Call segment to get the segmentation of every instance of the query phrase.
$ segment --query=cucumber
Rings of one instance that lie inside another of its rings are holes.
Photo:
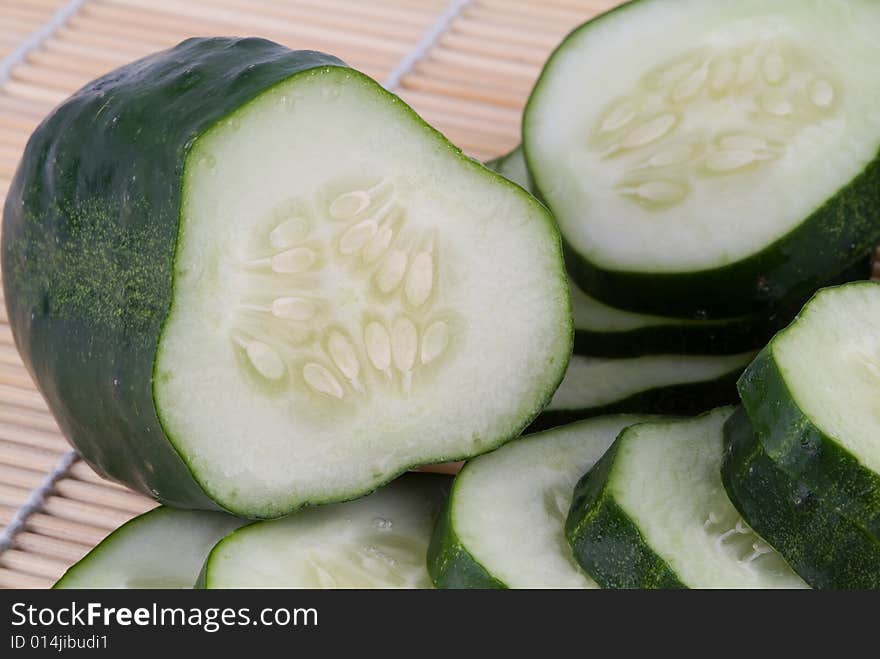
[[[577,483],[565,530],[577,561],[601,586],[608,588],[802,588],[806,585],[774,550],[744,524],[723,491],[719,470],[723,451],[723,426],[734,408],[720,408],[692,419],[650,421],[624,429],[604,457]]]
[[[550,57],[529,99],[523,118],[524,153],[538,193],[554,214],[564,238],[570,273],[583,289],[605,303],[643,313],[696,318],[728,318],[761,311],[782,299],[804,297],[870,250],[880,239],[880,116],[876,102],[878,83],[870,63],[880,60],[880,4],[872,0],[739,0],[735,2],[636,0],[596,18],[572,32]]]
[[[788,325],[794,318],[807,300],[800,298],[781,302],[765,313],[757,313],[731,319],[699,320],[647,315],[615,308],[607,305],[581,291],[573,281],[569,282],[575,331],[574,352],[586,355],[612,357],[631,357],[654,354],[721,355],[762,348],[774,334]],[[826,286],[864,280],[871,274],[871,256],[861,259],[826,283]]]
[[[67,570],[53,587],[57,589],[109,588],[193,588],[207,556],[215,544],[228,534],[246,523],[245,520],[217,512],[180,510],[160,506],[129,521],[110,534],[85,556]]]
[[[408,474],[368,496],[351,502],[307,509],[284,519],[254,523],[230,534],[216,545],[206,560],[198,585],[207,588],[426,588],[432,585],[424,561],[435,517],[447,493],[451,479],[445,476],[424,474]]]
[[[466,157],[396,97],[334,57],[311,51],[292,51],[263,39],[190,39],[93,81],[58,107],[32,135],[7,197],[2,234],[2,268],[6,303],[16,344],[64,433],[98,472],[176,507],[220,509],[255,518],[281,516],[304,505],[345,500],[367,493],[412,466],[466,457],[487,451],[518,435],[544,405],[561,380],[571,349],[570,307],[558,233],[546,209],[519,188]]]
[[[803,305],[804,299],[782,301],[769,310],[733,318],[710,320],[653,315],[612,307],[587,294],[569,279],[575,334],[573,352],[588,356],[611,357],[632,357],[656,354],[680,354],[703,355],[731,354],[763,347],[772,336],[791,321]],[[485,165],[532,193],[537,193],[525,162],[521,145],[511,152]],[[825,285],[865,279],[871,271],[871,254],[860,259],[830,280]]]
[[[531,193],[535,192],[534,184],[530,174],[527,168],[521,144],[510,152],[500,157],[486,163],[486,167],[498,173],[521,187]]]
[[[731,419],[727,427],[728,445],[722,472],[727,493],[751,526],[774,545],[807,582],[822,588],[880,588],[880,420],[877,403],[880,386],[880,283],[860,282],[819,291],[791,326],[778,334],[747,369],[738,383],[745,413]]]
[[[792,318],[787,313],[753,314],[733,319],[703,321],[650,315],[618,309],[605,304],[581,291],[574,282],[569,282],[575,331],[574,352],[583,355],[606,357],[635,357],[656,354],[718,355],[741,352],[762,347],[773,334],[773,330],[782,328],[781,318]]]
[[[444,511],[438,520],[428,553],[428,569],[436,586],[450,588],[596,588],[597,584],[581,570],[574,560],[563,530],[575,482],[601,457],[624,427],[646,419],[638,416],[609,416],[577,423],[521,438],[492,453],[469,461],[456,478]]]
[[[557,426],[581,419],[605,414],[628,413],[653,414],[694,414],[721,405],[737,402],[736,380],[754,356],[754,352],[727,356],[655,355],[623,359],[596,358],[573,355],[563,381],[546,408],[530,427],[531,431]]]

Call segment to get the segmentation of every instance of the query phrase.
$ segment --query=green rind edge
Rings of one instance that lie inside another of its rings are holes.
[[[609,450],[577,483],[565,527],[565,535],[579,564],[602,588],[629,589],[682,589],[687,587],[664,559],[657,555],[645,541],[637,526],[614,499],[610,485],[614,475],[615,458],[622,443],[626,441],[628,429],[624,429]]]
[[[815,588],[834,589],[877,589],[880,585],[880,544],[865,528],[844,517],[821,497],[814,496],[807,485],[779,469],[778,464],[768,456],[755,434],[745,410],[739,410],[725,424],[725,450],[721,471],[722,481],[729,499],[751,528],[775,548],[798,575]]]
[[[466,465],[453,484],[452,489],[443,509],[437,519],[432,535],[427,554],[427,569],[436,588],[453,589],[506,589],[508,585],[496,578],[472,556],[455,531],[453,519],[456,493],[456,485],[463,472],[467,469]]]
[[[293,52],[263,39],[217,39],[189,39],[175,47],[134,62],[92,81],[55,109],[32,134],[10,188],[4,209],[2,259],[4,292],[11,326],[19,352],[67,438],[97,472],[174,507],[222,510],[202,489],[187,464],[163,432],[153,399],[153,364],[172,294],[172,284],[181,197],[183,164],[196,139],[230,112],[285,78],[322,65],[345,66],[336,58],[309,51]]]

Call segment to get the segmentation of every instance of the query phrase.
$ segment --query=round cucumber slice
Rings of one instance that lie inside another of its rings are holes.
[[[794,568],[815,587],[875,589],[880,587],[880,426],[877,403],[880,386],[880,283],[860,282],[820,291],[789,327],[778,334],[747,369],[738,384],[745,412],[728,423],[728,450],[723,467],[724,483],[732,500],[752,526],[779,549]]]
[[[687,317],[731,317],[758,311],[781,299],[807,295],[869,251],[880,238],[880,119],[876,101],[878,82],[868,62],[880,60],[880,5],[870,0],[742,0],[735,2],[637,0],[590,21],[569,35],[550,58],[531,96],[524,115],[524,153],[538,192],[553,211],[564,237],[571,274],[586,291],[608,304],[647,313]]]
[[[207,555],[218,541],[248,521],[218,512],[178,510],[160,506],[129,521],[110,534],[85,556],[67,570],[53,587],[59,589],[124,588],[192,588],[196,582]]]
[[[360,496],[413,466],[478,455],[518,435],[545,404],[562,377],[571,349],[570,309],[558,234],[548,212],[527,193],[466,157],[392,94],[335,58],[311,51],[294,52],[261,39],[192,39],[92,82],[55,110],[32,137],[6,201],[3,231],[3,279],[10,320],[20,350],[66,435],[98,471],[175,506],[225,509],[250,518],[280,516],[308,503],[334,502]]]
[[[216,545],[208,556],[199,584],[207,588],[428,588],[431,584],[425,565],[425,557],[434,520],[448,490],[451,479],[440,475],[408,474],[366,497],[350,502],[307,509],[284,519],[255,523],[231,534]]]
[[[577,484],[565,529],[578,563],[604,588],[802,588],[807,587],[782,558],[744,523],[726,495],[719,476],[723,447],[723,426],[734,408],[721,408],[692,419],[650,421],[626,428],[603,457]]]
[[[445,509],[437,523],[428,554],[428,569],[436,586],[452,588],[596,588],[597,584],[583,572],[574,560],[563,529],[575,483],[604,453],[624,427],[646,419],[638,416],[613,416],[588,420],[521,438],[492,453],[469,461],[456,478]]]

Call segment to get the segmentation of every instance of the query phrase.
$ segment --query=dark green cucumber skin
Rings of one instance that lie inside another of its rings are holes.
[[[292,51],[264,39],[188,39],[174,48],[124,66],[88,84],[52,112],[31,136],[5,202],[2,235],[2,275],[9,320],[18,349],[65,435],[96,471],[174,507],[221,509],[203,490],[162,429],[153,399],[153,370],[159,337],[169,311],[181,204],[183,164],[196,139],[234,110],[282,80],[317,67],[345,67],[339,59],[312,51]]]
[[[771,342],[746,370],[738,384],[744,412],[729,422],[726,432],[728,447],[722,467],[723,482],[731,499],[748,524],[771,544],[808,583],[817,588],[880,588],[880,476],[861,465],[856,458],[814,424],[798,406],[774,357]]]
[[[603,588],[628,589],[682,589],[686,587],[665,560],[658,556],[643,539],[638,528],[617,503],[609,489],[616,456],[622,442],[627,440],[625,429],[608,451],[576,485],[565,527],[565,533],[578,564]]]
[[[615,307],[648,314],[698,319],[729,318],[765,311],[778,301],[786,299],[806,298],[840,272],[853,265],[880,241],[880,148],[877,155],[858,176],[846,184],[795,228],[757,253],[726,266],[700,271],[661,273],[611,270],[592,262],[574,249],[563,234],[564,250],[568,271],[578,285],[597,299]],[[583,24],[566,36],[547,61],[526,105],[523,124],[523,147],[528,169],[532,173],[536,192],[552,210],[552,203],[541,189],[539,173],[529,155],[527,135],[530,109],[541,92],[542,84],[556,57],[563,53],[569,39],[603,21],[632,9],[642,3],[651,3],[659,0],[632,0]]]
[[[568,410],[546,410],[539,415],[524,433],[533,433],[585,419],[599,416],[624,413],[691,416],[714,408],[736,403],[738,399],[736,383],[742,371],[737,370],[711,381],[680,384],[640,392],[623,400],[611,403],[600,407]]]
[[[454,493],[454,484],[453,489],[436,521],[427,553],[427,569],[435,587],[446,589],[505,589],[509,587],[494,577],[471,555],[456,534],[452,522]]]
[[[863,527],[842,516],[833,504],[816,495],[810,485],[786,473],[769,457],[758,439],[744,410],[739,410],[724,424],[725,450],[722,465],[722,481],[730,500],[749,525],[783,556],[795,572],[814,588],[835,589],[875,589],[880,587],[880,542]]]

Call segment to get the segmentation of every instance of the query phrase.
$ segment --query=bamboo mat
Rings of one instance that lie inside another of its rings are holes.
[[[547,55],[568,31],[591,16],[618,3],[614,0],[173,0],[0,0],[0,205],[29,134],[53,107],[89,80],[128,61],[173,45],[189,36],[226,35],[264,36],[294,48],[318,49],[334,54],[395,90],[426,119],[473,157],[483,160],[505,153],[518,142],[522,107]],[[48,587],[70,566],[113,529],[156,503],[100,478],[70,450],[20,361],[3,308],[0,312],[0,587]]]

